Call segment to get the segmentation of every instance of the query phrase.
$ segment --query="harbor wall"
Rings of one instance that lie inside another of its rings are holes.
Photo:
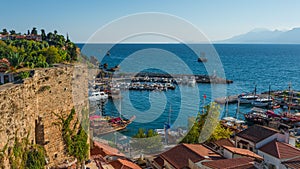
[[[87,90],[87,83],[85,83],[87,71],[83,67],[70,65],[56,65],[58,67],[30,70],[32,77],[25,79],[22,83],[16,84],[9,83],[0,86],[0,151],[8,142],[8,146],[12,147],[14,143],[15,138],[21,139],[29,136],[29,141],[34,144],[39,144],[45,147],[47,156],[48,166],[55,166],[61,163],[68,158],[65,152],[65,148],[60,127],[53,124],[59,121],[58,117],[54,114],[65,117],[70,114],[72,108],[75,108],[76,112],[80,112],[88,109]],[[77,113],[75,118],[82,118],[80,114]],[[8,160],[6,159],[5,166],[8,166]]]

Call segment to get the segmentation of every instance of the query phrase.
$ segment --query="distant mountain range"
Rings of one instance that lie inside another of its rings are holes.
[[[222,41],[218,41],[218,43],[259,43],[284,44],[300,44],[300,28],[293,28],[293,29],[285,31],[281,31],[277,30],[272,31],[267,29],[255,29],[247,33],[235,36],[231,38]]]

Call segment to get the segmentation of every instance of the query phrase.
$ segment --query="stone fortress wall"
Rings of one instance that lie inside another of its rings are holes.
[[[12,147],[16,136],[20,139],[25,138],[29,133],[29,140],[31,143],[43,145],[46,151],[48,158],[48,166],[55,166],[68,159],[68,157],[65,152],[65,147],[63,141],[61,130],[58,125],[54,125],[55,122],[58,122],[58,118],[54,114],[62,115],[66,117],[70,113],[72,108],[76,108],[76,118],[81,118],[79,112],[84,109],[88,108],[87,76],[88,74],[87,70],[83,67],[71,65],[57,65],[57,67],[31,70],[32,77],[25,79],[23,83],[17,84],[13,84],[11,83],[0,86],[0,150],[4,147],[7,142]],[[8,159],[4,162],[8,163]]]

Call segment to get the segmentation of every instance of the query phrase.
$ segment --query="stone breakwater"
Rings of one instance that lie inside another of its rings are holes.
[[[58,125],[52,125],[59,120],[53,113],[66,117],[70,113],[72,108],[75,108],[77,112],[81,112],[84,109],[88,109],[87,90],[87,79],[88,71],[84,67],[69,65],[57,65],[57,67],[31,70],[32,77],[24,79],[23,83],[15,84],[10,83],[0,86],[0,150],[7,144],[12,147],[16,136],[20,139],[25,138],[29,133],[29,140],[31,143],[43,145],[47,155],[48,167],[56,166],[68,158],[65,151],[61,130]],[[82,118],[80,114],[76,114],[76,118]],[[5,162],[8,167],[8,161],[6,158]]]

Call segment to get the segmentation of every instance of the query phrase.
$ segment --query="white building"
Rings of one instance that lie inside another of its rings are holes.
[[[300,168],[300,149],[294,147],[288,144],[280,142],[274,140],[269,143],[265,145],[258,149],[258,154],[264,158],[264,161],[266,165],[270,168],[283,169]]]
[[[254,125],[243,131],[238,133],[235,137],[235,143],[237,148],[240,148],[247,149],[256,153],[258,149],[270,142],[274,140],[276,140],[280,142],[284,142],[288,143],[289,141],[289,134],[288,132],[284,133],[280,133],[280,132],[274,129],[265,126],[255,125]]]

